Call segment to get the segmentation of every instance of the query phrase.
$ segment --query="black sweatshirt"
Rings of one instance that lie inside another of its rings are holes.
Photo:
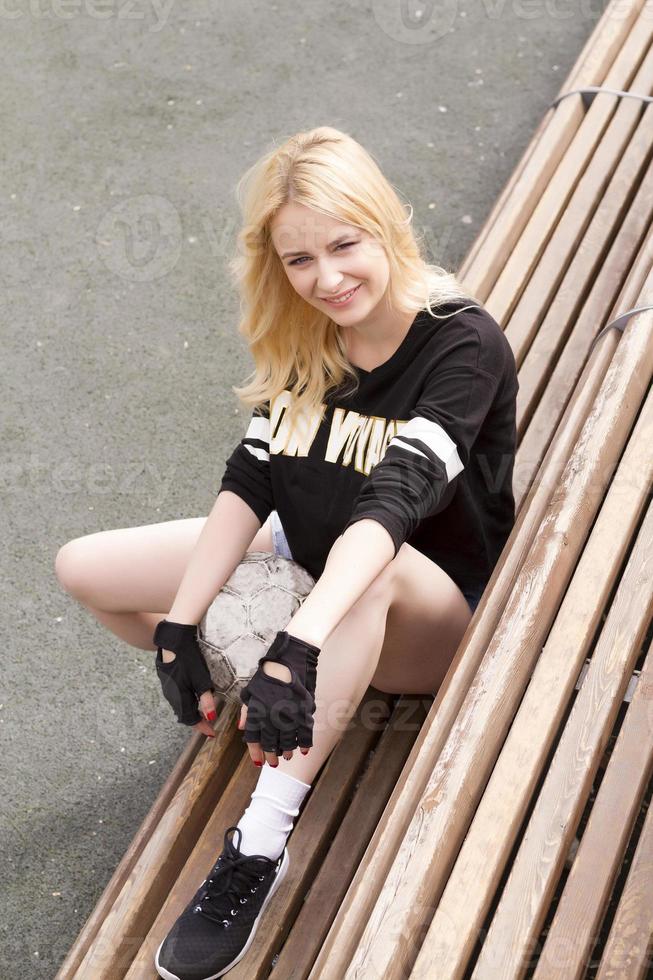
[[[372,371],[355,368],[361,384],[354,395],[338,396],[353,386],[350,379],[328,394],[316,416],[302,419],[301,433],[292,435],[284,418],[291,394],[288,389],[264,407],[254,411],[245,436],[228,459],[219,491],[229,490],[243,498],[263,524],[272,510],[277,509],[293,558],[318,579],[333,544],[348,526],[365,517],[382,523],[392,537],[396,553],[405,541],[440,565],[461,588],[485,586],[514,524],[515,510],[512,481],[516,444],[516,396],[519,388],[513,352],[499,325],[482,306],[456,312],[473,301],[455,300],[434,310],[449,317],[437,320],[425,310],[419,312],[395,354]]]

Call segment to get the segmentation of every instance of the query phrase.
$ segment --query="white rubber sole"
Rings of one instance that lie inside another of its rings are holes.
[[[231,970],[246,954],[255,936],[259,922],[269,902],[279,887],[289,868],[289,857],[287,848],[285,848],[282,862],[272,885],[255,920],[249,937],[244,947],[234,960],[217,973],[204,977],[203,980],[215,980]],[[159,955],[165,938],[158,948],[155,957],[155,967],[158,975],[166,980],[186,980],[184,978],[172,973],[159,964]]]

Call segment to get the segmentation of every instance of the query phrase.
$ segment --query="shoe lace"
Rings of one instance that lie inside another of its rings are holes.
[[[246,905],[265,879],[265,875],[258,874],[263,868],[261,860],[257,856],[243,855],[233,856],[224,854],[205,883],[205,894],[195,907],[194,911],[228,928],[241,910]]]

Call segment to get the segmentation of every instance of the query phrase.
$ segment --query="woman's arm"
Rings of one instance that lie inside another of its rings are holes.
[[[364,518],[349,526],[336,541],[330,550],[324,570],[314,587],[285,628],[289,634],[321,648],[329,635],[395,555],[395,545],[389,532],[377,520]]]
[[[231,491],[224,490],[219,493],[192,553],[172,606],[166,618],[174,622],[197,625],[222,587],[242,560],[261,524],[258,517],[243,499]]]
[[[190,625],[197,625],[222,587],[242,560],[261,523],[260,518],[244,500],[232,491],[225,490],[219,492],[191,555],[167,618],[168,622]],[[208,689],[200,694],[198,708],[201,717],[193,726],[197,731],[209,737],[215,737],[211,724],[215,719],[216,704],[213,693]],[[180,681],[175,681],[176,693],[171,699],[162,680],[165,695],[174,708],[180,696],[189,700],[189,690],[183,689],[180,695]],[[176,659],[176,653],[162,647],[161,658],[165,665]],[[185,680],[190,676],[186,669]],[[209,676],[204,664],[204,672]],[[201,658],[199,650],[196,655]]]

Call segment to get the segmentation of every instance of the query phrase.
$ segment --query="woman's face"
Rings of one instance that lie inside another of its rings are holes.
[[[286,203],[276,214],[271,226],[271,237],[292,287],[308,303],[344,326],[363,323],[379,311],[389,282],[389,265],[386,254],[380,242],[363,230],[296,203]],[[329,298],[346,294],[353,290],[353,294],[342,303],[330,302]]]

